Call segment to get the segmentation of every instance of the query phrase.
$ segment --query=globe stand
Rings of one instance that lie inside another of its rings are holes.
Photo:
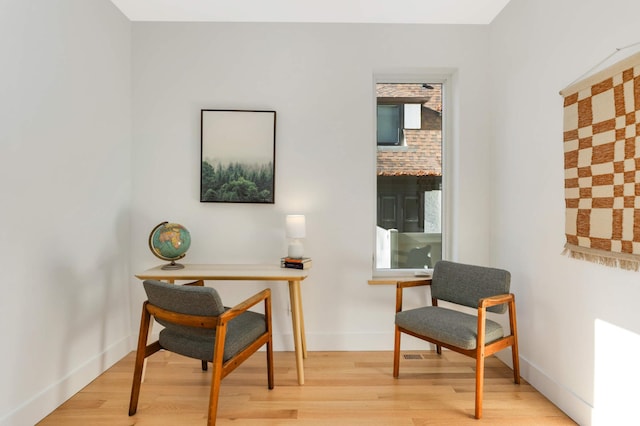
[[[183,269],[185,265],[174,262],[176,261],[171,261],[171,263],[169,264],[164,265],[160,268],[163,270],[176,270]]]

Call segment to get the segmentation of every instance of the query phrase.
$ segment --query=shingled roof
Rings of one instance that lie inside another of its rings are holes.
[[[442,84],[431,84],[426,88],[421,84],[383,84],[377,84],[377,95],[379,103],[422,103],[422,128],[416,130],[404,129],[406,146],[378,147],[377,158],[377,176],[442,176],[442,168],[441,142],[442,136],[441,114],[442,106]]]

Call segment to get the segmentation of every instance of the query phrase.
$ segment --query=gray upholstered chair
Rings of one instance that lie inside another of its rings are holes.
[[[212,362],[212,375],[208,419],[208,425],[215,425],[220,385],[221,380],[266,343],[268,389],[274,388],[271,316],[271,293],[268,288],[231,308],[225,308],[216,290],[208,287],[204,287],[202,281],[183,286],[164,283],[159,281],[148,280],[143,283],[148,299],[143,305],[140,329],[129,410],[129,415],[136,414],[141,384],[144,359],[161,349],[163,349],[203,361],[203,370],[206,370],[206,362]],[[159,334],[159,340],[147,345],[151,317],[165,327]],[[247,310],[264,301],[265,315]]]
[[[400,348],[401,332],[435,344],[439,355],[443,347],[476,359],[476,384],[475,415],[477,419],[481,418],[484,374],[484,361],[486,357],[508,347],[512,348],[514,382],[520,384],[515,301],[513,294],[509,294],[510,282],[510,273],[504,270],[444,261],[438,261],[435,266],[431,283],[432,306],[402,311],[403,289],[428,284],[423,280],[398,283],[396,293],[395,335],[393,376],[397,378],[399,374]],[[506,337],[501,324],[487,318],[487,311],[502,314],[508,310],[510,331]],[[438,300],[477,309],[477,316],[456,310],[438,306]]]

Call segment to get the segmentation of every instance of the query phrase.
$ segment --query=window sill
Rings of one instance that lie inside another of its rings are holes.
[[[404,152],[409,150],[409,147],[406,145],[377,145],[377,150],[379,151],[400,152]]]
[[[369,285],[396,285],[398,282],[403,281],[431,280],[433,271],[432,269],[426,269],[424,270],[411,270],[401,271],[397,270],[381,271],[375,271],[372,277],[368,282]]]

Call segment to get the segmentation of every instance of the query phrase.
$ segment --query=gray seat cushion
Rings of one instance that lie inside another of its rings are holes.
[[[422,336],[428,337],[464,349],[475,349],[477,345],[477,316],[441,307],[428,306],[396,313],[395,324],[400,327]],[[503,337],[504,333],[501,325],[494,321],[487,319],[486,324],[485,343],[489,343]]]
[[[184,314],[203,316],[218,316],[226,310],[215,288],[196,286],[183,286],[170,284],[154,280],[145,280],[143,284],[150,303],[167,310]],[[164,320],[157,321],[166,328],[160,332],[159,339],[160,345],[167,350],[186,356],[202,360],[212,361],[215,341],[215,329],[205,329],[178,325]],[[265,316],[256,312],[247,311],[230,321],[227,326],[224,355],[225,361],[231,358],[254,341],[267,330]]]

